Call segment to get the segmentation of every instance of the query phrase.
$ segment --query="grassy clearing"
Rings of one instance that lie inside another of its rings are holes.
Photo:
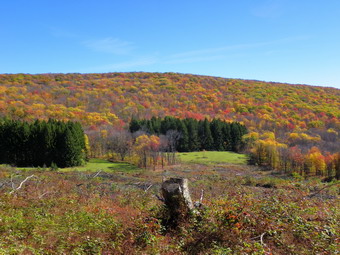
[[[180,160],[184,163],[208,164],[221,163],[240,164],[244,165],[247,164],[247,155],[244,154],[240,154],[232,152],[224,151],[203,151],[201,152],[194,152],[182,153],[178,153]]]
[[[142,170],[134,165],[124,162],[112,162],[102,159],[90,159],[90,161],[84,166],[80,167],[66,168],[62,169],[62,171],[85,171],[96,172],[101,170],[105,172],[126,172],[137,171]]]
[[[81,171],[96,172],[101,170],[105,172],[128,172],[137,171],[141,170],[141,169],[131,164],[123,162],[112,162],[102,159],[90,159],[90,161],[84,166],[65,168],[60,169],[58,170],[64,172]],[[24,170],[39,170],[39,168],[31,168],[25,167],[23,168],[19,168],[17,169]]]
[[[90,159],[90,161],[84,166],[80,167],[66,168],[62,169],[62,171],[85,171],[96,172],[101,170],[105,172],[114,172],[127,171],[131,171],[140,170],[139,168],[135,166],[128,163],[122,162],[112,162],[102,159]]]

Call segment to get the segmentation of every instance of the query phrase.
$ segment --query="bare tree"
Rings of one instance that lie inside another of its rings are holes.
[[[121,131],[116,131],[109,137],[108,142],[108,149],[120,155],[120,160],[124,161],[126,156],[131,152],[132,146],[133,141],[131,133],[125,130],[119,130]]]
[[[176,147],[179,140],[181,136],[180,132],[179,132],[175,130],[169,130],[166,132],[166,136],[168,140],[168,151],[170,152],[174,152],[176,151]]]
[[[176,149],[178,142],[181,137],[181,133],[175,130],[169,130],[166,132],[166,136],[168,141],[168,160],[169,164],[175,164],[176,162],[176,154],[175,156]]]
[[[159,149],[161,157],[161,164],[163,170],[164,167],[166,158],[165,157],[167,153],[169,145],[168,138],[166,136],[162,135],[159,136],[160,140],[160,144]]]
[[[91,145],[90,156],[91,157],[96,157],[104,155],[106,152],[106,144],[105,140],[101,135],[99,131],[95,130],[88,130],[86,133],[88,137],[90,145]]]

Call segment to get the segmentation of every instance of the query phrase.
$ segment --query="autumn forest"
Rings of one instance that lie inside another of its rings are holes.
[[[339,188],[340,170],[340,89],[331,88],[173,73],[137,73],[67,74],[0,74],[0,254],[75,254],[79,255],[132,254],[187,254],[192,255],[215,254],[242,255],[337,254],[339,250],[340,212]]]
[[[181,119],[185,118],[200,121],[218,119],[228,122],[239,122],[249,130],[242,140],[248,145],[242,150],[251,155],[251,163],[265,167],[276,169],[286,173],[296,172],[302,175],[334,176],[339,169],[340,133],[340,90],[333,88],[316,87],[303,85],[293,85],[249,80],[227,79],[214,77],[172,73],[107,73],[103,74],[42,74],[38,75],[16,74],[0,74],[0,114],[4,117],[16,120],[32,121],[36,119],[51,119],[80,121],[90,141],[92,155],[98,156],[107,153],[106,139],[119,130],[127,130],[132,119],[147,119],[170,116]]]

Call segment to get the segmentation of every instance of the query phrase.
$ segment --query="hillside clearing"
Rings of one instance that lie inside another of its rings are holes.
[[[93,158],[94,159],[90,159],[88,163],[84,166],[71,167],[67,168],[60,168],[59,171],[64,172],[70,172],[74,171],[79,172],[79,171],[90,172],[97,172],[101,170],[101,171],[106,172],[130,172],[142,170],[139,168],[129,163],[123,162],[111,162],[107,160],[103,159],[99,159]],[[17,168],[17,169],[24,170],[39,170],[39,169],[43,170],[44,168],[22,167],[21,168]]]
[[[125,162],[111,162],[107,160],[103,159],[90,159],[90,160],[86,165],[81,167],[67,168],[63,169],[63,171],[87,171],[94,172],[102,170],[102,171],[107,172],[126,172],[142,170],[139,168],[129,163]]]
[[[248,159],[247,155],[226,151],[202,151],[200,152],[199,152],[178,153],[180,160],[184,163],[208,164],[225,163],[235,164],[239,164],[243,165],[247,164],[247,159]]]

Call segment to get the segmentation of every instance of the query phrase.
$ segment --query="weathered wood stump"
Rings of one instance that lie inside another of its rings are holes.
[[[194,210],[194,206],[189,192],[188,184],[188,180],[184,178],[171,178],[163,182],[161,189],[165,204],[168,210],[169,214],[169,224],[176,224],[180,221],[184,219]]]

